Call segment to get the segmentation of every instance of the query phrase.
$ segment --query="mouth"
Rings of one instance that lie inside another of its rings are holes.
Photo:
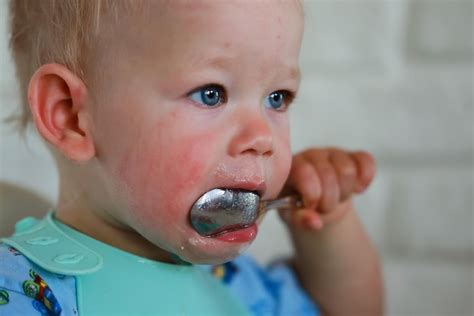
[[[225,241],[242,242],[250,241],[254,239],[257,231],[255,223],[259,214],[261,197],[265,194],[266,187],[264,182],[252,182],[236,183],[234,182],[225,184],[221,187],[209,190],[202,195],[192,206],[189,216],[191,225],[201,236]]]
[[[212,234],[207,235],[204,237],[213,238],[217,238],[226,234],[245,229],[249,228],[252,224],[235,224],[237,225],[232,225],[224,227],[220,229],[215,230]]]
[[[219,184],[219,188],[225,189],[234,190],[247,191],[258,195],[261,199],[265,194],[267,189],[266,183],[263,181],[231,181],[233,182]]]
[[[244,243],[253,241],[256,237],[258,230],[257,224],[252,223],[254,224],[236,225],[226,227],[221,230],[219,230],[211,235],[205,237],[216,239],[225,242],[238,243]]]

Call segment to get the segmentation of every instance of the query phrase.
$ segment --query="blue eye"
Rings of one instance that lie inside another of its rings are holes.
[[[283,91],[279,90],[281,91],[276,91],[269,94],[265,100],[265,106],[270,108],[276,110],[282,111],[286,109],[286,107],[289,103],[287,99],[289,94],[287,91]]]
[[[224,94],[224,90],[222,87],[215,85],[210,85],[198,89],[190,93],[189,96],[192,100],[198,103],[212,107],[219,105],[225,101]]]

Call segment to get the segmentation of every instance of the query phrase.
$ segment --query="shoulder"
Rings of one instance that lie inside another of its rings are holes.
[[[61,315],[73,315],[77,314],[76,302],[75,283],[74,277],[68,277],[52,273],[40,268],[30,261],[21,253],[14,248],[0,242],[0,315],[4,315],[31,314],[40,313],[53,315],[61,313]]]
[[[258,264],[254,258],[245,255],[239,257],[233,261],[225,264],[213,267],[213,271],[214,275],[221,279],[230,289],[236,295],[247,305],[254,314],[261,315],[318,315],[317,309],[313,302],[300,285],[290,265],[284,261],[279,261],[265,267]]]

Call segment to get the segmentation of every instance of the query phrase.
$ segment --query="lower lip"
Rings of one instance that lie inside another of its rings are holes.
[[[242,243],[249,242],[255,239],[257,234],[258,229],[256,224],[252,224],[251,226],[233,231],[220,234],[214,238],[221,241],[235,243]]]

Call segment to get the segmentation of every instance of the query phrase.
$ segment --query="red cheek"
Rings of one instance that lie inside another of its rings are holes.
[[[205,161],[202,161],[202,156],[201,152],[204,148],[201,146],[205,144],[197,143],[193,138],[181,144],[176,149],[177,154],[174,161],[170,161],[171,164],[177,164],[179,170],[177,170],[178,176],[183,187],[188,187],[194,184],[198,181],[205,166]]]
[[[118,173],[121,182],[125,184],[130,203],[135,213],[139,213],[143,220],[174,222],[186,217],[190,207],[202,192],[203,184],[208,183],[208,176],[216,165],[217,150],[213,134],[207,131],[207,133],[195,134],[191,136],[185,135],[178,140],[157,138],[149,139],[146,144],[140,144],[128,152],[119,164]]]

